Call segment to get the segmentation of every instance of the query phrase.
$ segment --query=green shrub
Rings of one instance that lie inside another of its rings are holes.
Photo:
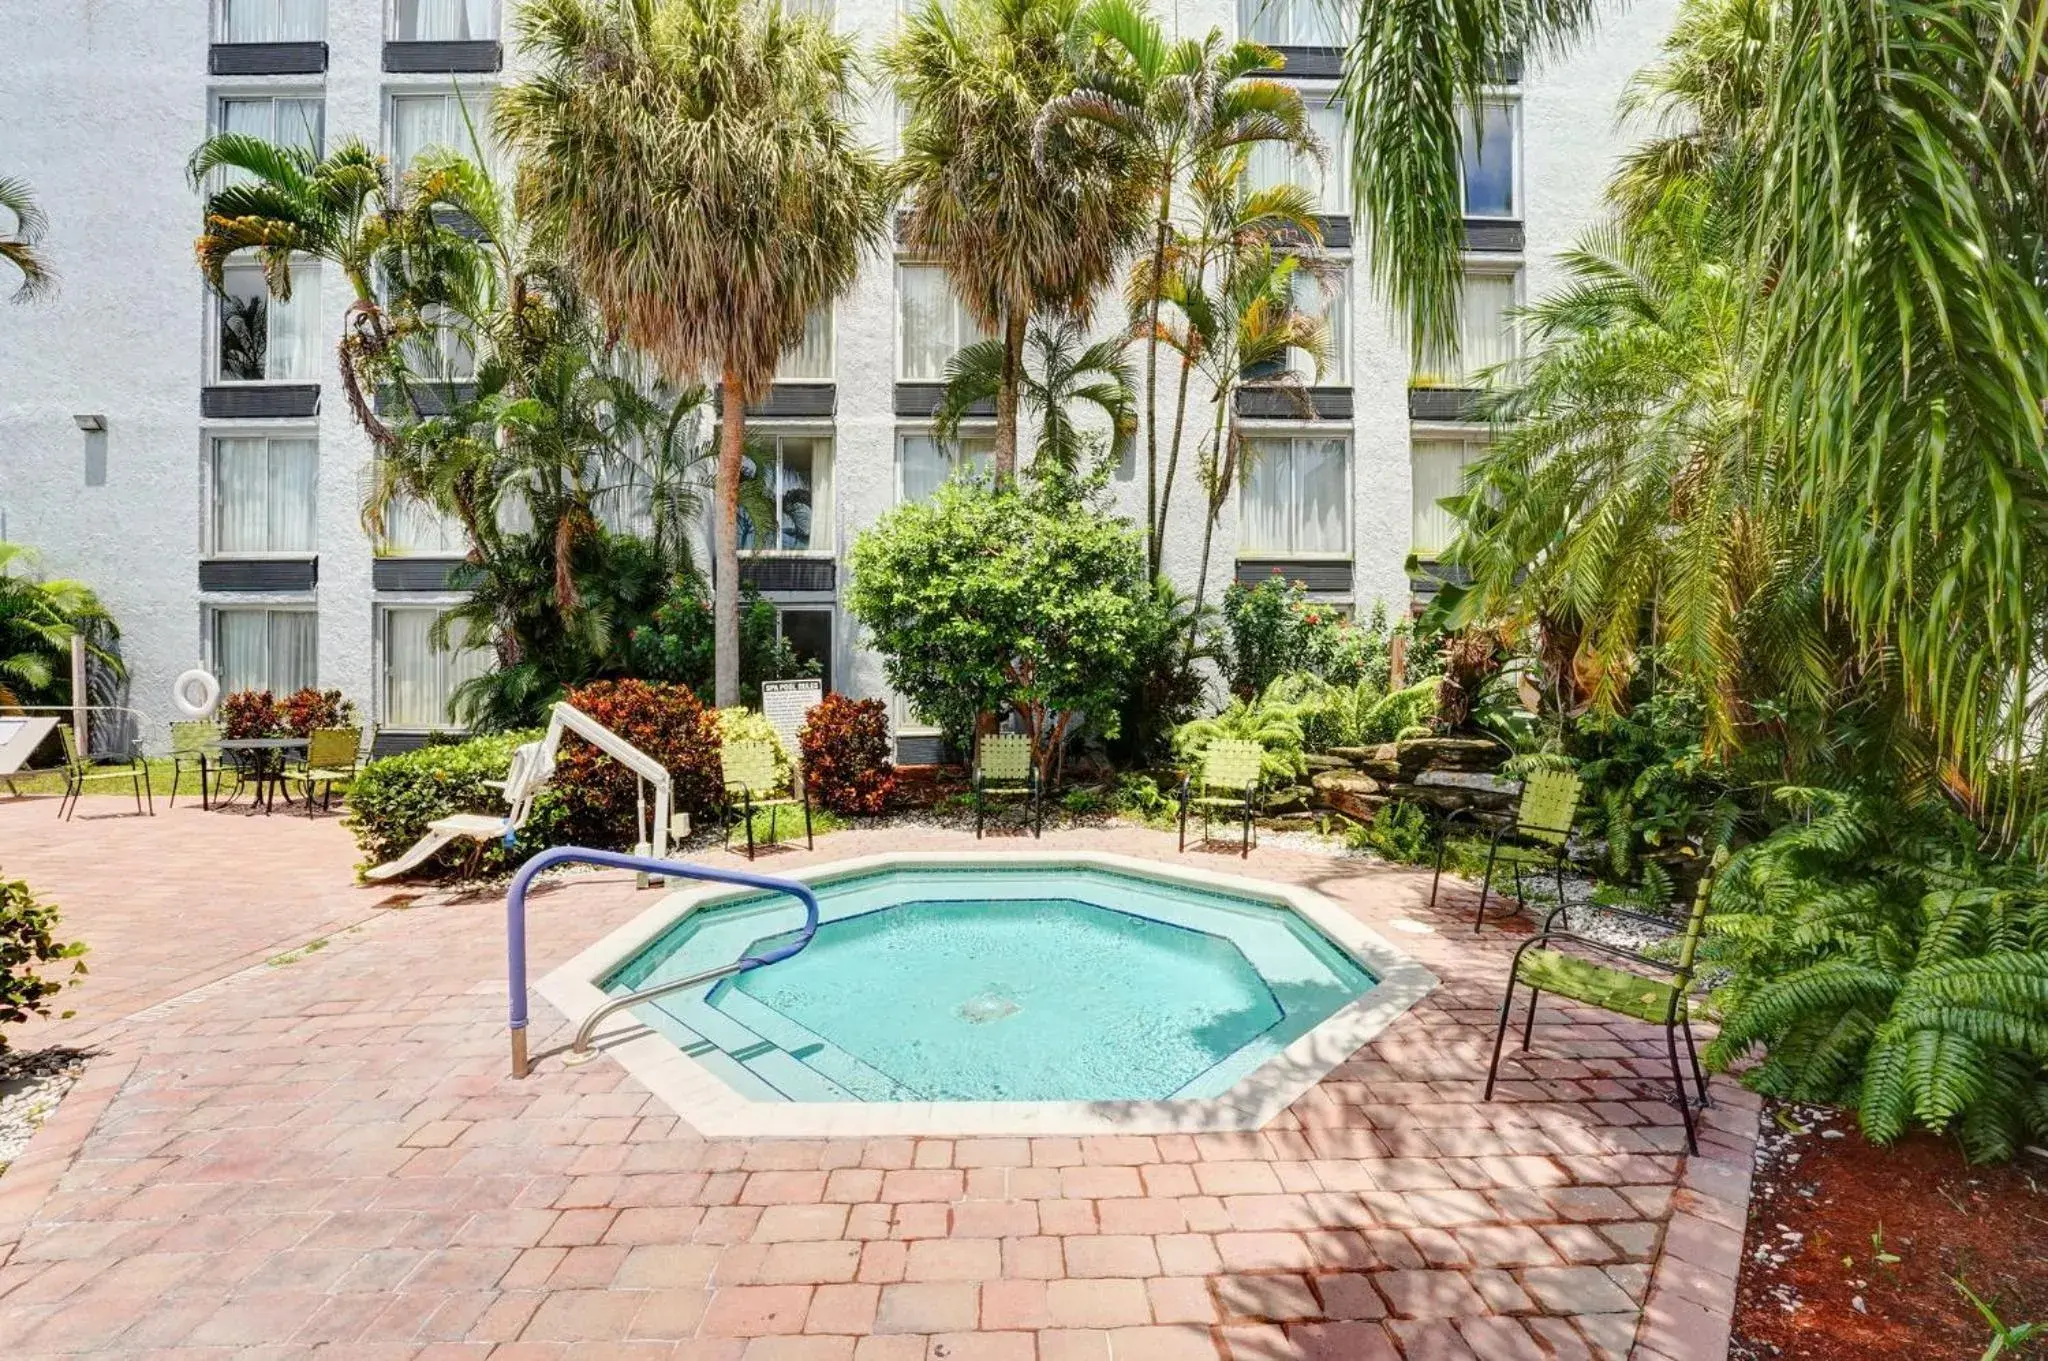
[[[1178,810],[1178,799],[1161,789],[1153,775],[1126,773],[1119,776],[1110,804],[1113,811],[1138,818],[1148,823],[1171,822]]]
[[[1725,1018],[1706,1060],[1722,1069],[1760,1049],[1763,1060],[1743,1075],[1748,1086],[1783,1098],[1855,1106],[1867,1137],[1888,1143],[1916,1124],[1935,1130],[1956,1129],[1973,1160],[2008,1159],[2022,1143],[2048,1139],[2048,876],[2038,864],[1986,854],[1977,827],[1945,807],[1814,790],[1780,789],[1780,797],[1811,814],[1737,853],[1716,884],[1706,955],[1733,974],[1714,997]]]
[[[1245,697],[1264,691],[1275,679],[1291,671],[1305,671],[1342,686],[1364,681],[1382,693],[1388,684],[1391,633],[1383,606],[1377,605],[1364,623],[1352,620],[1334,608],[1308,599],[1305,586],[1276,574],[1254,586],[1234,584],[1225,590],[1222,611],[1222,666],[1231,691]]]
[[[1384,694],[1372,681],[1363,679],[1349,684],[1330,682],[1310,671],[1291,672],[1274,680],[1264,693],[1269,699],[1294,706],[1302,727],[1304,749],[1311,751],[1326,751],[1336,747],[1361,745],[1367,718]]]
[[[1385,804],[1377,810],[1370,825],[1352,827],[1346,837],[1347,844],[1356,849],[1368,850],[1391,862],[1417,864],[1434,862],[1436,839],[1434,826],[1422,809],[1415,805],[1397,801]]]
[[[486,783],[505,778],[514,748],[542,736],[536,731],[491,734],[455,744],[437,744],[370,762],[360,770],[349,790],[347,821],[368,866],[393,860],[426,834],[430,822],[459,812],[502,816],[507,808],[502,791]],[[472,865],[482,875],[504,872],[538,850],[567,842],[561,832],[562,802],[560,791],[552,786],[541,792],[512,852],[495,842],[482,846],[465,840],[443,850],[422,871],[422,875],[453,875]]]
[[[1358,722],[1357,732],[1359,745],[1379,744],[1427,734],[1426,720],[1436,712],[1438,680],[1431,678],[1390,693],[1373,703]]]
[[[54,936],[60,913],[54,906],[38,902],[24,881],[0,879],[0,1027],[49,1013],[49,1000],[88,972],[82,958],[87,948],[81,943],[62,943]],[[35,972],[35,966],[69,960],[67,977],[46,977]],[[6,1031],[0,1028],[0,1055],[9,1047]]]
[[[718,716],[685,686],[636,680],[597,681],[573,688],[566,694],[566,701],[668,769],[674,809],[701,817],[722,804]],[[634,828],[640,802],[639,777],[631,770],[570,733],[564,736],[555,776],[565,809],[565,833],[576,844],[602,848],[630,848],[638,839]]]
[[[1067,790],[1060,795],[1059,802],[1062,809],[1069,814],[1078,817],[1095,817],[1110,811],[1111,799],[1100,790],[1087,786],[1077,786]]]
[[[878,699],[853,700],[836,693],[826,695],[810,713],[798,735],[804,771],[814,802],[839,814],[872,816],[884,811],[896,792],[897,779],[891,757],[886,704]]]

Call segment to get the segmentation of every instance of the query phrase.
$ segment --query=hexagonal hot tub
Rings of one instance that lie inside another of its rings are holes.
[[[820,928],[809,946],[788,960],[642,1003],[600,1033],[600,1044],[703,1133],[808,1135],[1151,1132],[1257,1128],[1360,1047],[1436,983],[1431,975],[1319,893],[1102,854],[932,854],[873,857],[798,872],[821,898]],[[786,897],[719,889],[679,892],[542,981],[540,991],[569,1017],[582,1017],[609,998],[712,969],[789,938],[802,910]]]

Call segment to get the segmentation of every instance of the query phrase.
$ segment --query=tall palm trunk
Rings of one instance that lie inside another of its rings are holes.
[[[1163,267],[1171,229],[1171,173],[1161,187],[1152,256],[1148,304],[1145,388],[1147,447],[1146,478],[1146,522],[1149,528],[1159,522],[1158,451],[1156,408],[1158,337]],[[1148,578],[1158,574],[1162,549],[1156,531],[1148,535]]]
[[[738,378],[728,370],[722,381],[722,421],[716,482],[714,640],[714,696],[717,707],[729,707],[738,704],[740,667],[738,515],[745,431],[744,397]]]
[[[1193,609],[1191,613],[1187,654],[1191,659],[1196,643],[1195,633],[1205,601],[1208,568],[1212,551],[1214,530],[1234,479],[1237,443],[1234,423],[1226,424],[1232,393],[1226,391],[1220,395],[1214,433],[1215,445],[1219,452],[1217,476],[1209,492]]]
[[[1163,570],[1163,553],[1172,487],[1177,471],[1178,456],[1182,445],[1192,360],[1188,354],[1182,354],[1178,379],[1172,440],[1169,447],[1167,464],[1151,538],[1152,569],[1155,576]]]
[[[1024,347],[1028,317],[1024,310],[1012,307],[1006,314],[1003,341],[1002,371],[996,399],[996,428],[994,455],[995,478],[998,487],[1012,485],[1016,478],[1019,403]]]

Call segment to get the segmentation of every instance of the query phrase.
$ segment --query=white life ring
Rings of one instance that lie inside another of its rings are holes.
[[[186,671],[176,678],[173,689],[173,704],[187,719],[202,720],[213,714],[220,697],[219,681],[209,672],[201,668],[194,668]]]

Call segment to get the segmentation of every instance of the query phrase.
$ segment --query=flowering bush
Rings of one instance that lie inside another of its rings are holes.
[[[1360,624],[1332,606],[1309,600],[1303,583],[1289,581],[1277,573],[1254,587],[1234,584],[1226,590],[1223,603],[1223,666],[1233,692],[1246,697],[1263,692],[1275,678],[1290,672],[1307,672],[1337,684],[1350,685],[1364,680],[1383,692],[1388,681],[1390,631],[1383,607],[1376,605],[1367,622]]]
[[[281,726],[288,735],[304,737],[319,729],[345,728],[352,725],[356,714],[355,706],[338,689],[320,690],[307,686],[286,697],[280,705]]]
[[[670,774],[675,808],[700,814],[718,805],[722,788],[718,755],[720,740],[717,712],[703,704],[687,686],[629,679],[595,681],[568,690],[566,701],[665,766]],[[555,778],[563,793],[568,839],[582,845],[629,848],[633,843],[638,778],[632,771],[571,733],[563,737]]]
[[[836,813],[873,815],[884,811],[896,789],[896,776],[891,759],[886,706],[880,699],[854,700],[836,693],[825,696],[809,715],[799,735],[806,780],[814,800]]]
[[[228,694],[222,699],[218,713],[223,736],[228,739],[264,738],[280,734],[284,725],[284,711],[269,690],[247,689]]]

